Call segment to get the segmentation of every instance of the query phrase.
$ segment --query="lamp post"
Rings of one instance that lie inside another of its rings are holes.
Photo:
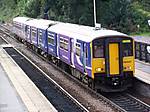
[[[95,0],[93,0],[94,10],[94,24],[96,28],[96,4]]]
[[[96,4],[95,0],[93,0],[94,10],[94,20],[95,30],[101,29],[101,24],[100,23],[98,24],[96,20],[97,20],[96,17]]]

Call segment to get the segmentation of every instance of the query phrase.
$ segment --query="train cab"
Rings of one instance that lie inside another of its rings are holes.
[[[134,42],[132,38],[125,36],[112,36],[108,37],[104,37],[98,38],[92,41],[92,78],[97,80],[95,82],[99,84],[95,84],[96,88],[100,89],[106,91],[105,89],[110,90],[112,87],[113,91],[116,88],[120,90],[120,89],[124,89],[131,86],[132,83],[131,83],[134,72],[134,54],[133,50]],[[105,87],[102,86],[105,85]]]

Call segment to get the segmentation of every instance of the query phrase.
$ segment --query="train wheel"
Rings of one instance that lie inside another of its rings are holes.
[[[87,74],[83,74],[82,77],[82,82],[86,84],[88,84],[88,79],[89,79]]]
[[[88,87],[89,87],[94,90],[95,90],[95,84],[93,79],[89,78],[88,81]]]
[[[45,53],[43,55],[46,59],[48,55],[49,54]]]

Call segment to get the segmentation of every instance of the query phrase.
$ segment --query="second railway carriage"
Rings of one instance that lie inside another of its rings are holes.
[[[39,49],[41,53],[42,51],[47,53],[48,44],[47,35],[48,37],[47,29],[52,25],[56,24],[56,22],[48,20],[38,19],[33,19],[29,21],[28,21],[25,23],[27,28],[26,33],[26,38],[27,42],[31,44],[33,48],[34,47],[35,49]]]
[[[106,92],[121,91],[125,90],[132,85],[132,80],[134,73],[134,40],[127,35],[116,31],[103,29],[96,29],[92,27],[73,24],[67,23],[54,22],[47,20],[32,20],[34,19],[28,21],[26,25],[28,30],[29,40],[29,44],[33,46],[37,46],[43,51],[47,53],[51,58],[51,60],[66,70],[79,79],[88,84],[88,86],[94,89],[99,89]],[[32,33],[36,33],[35,37],[37,44],[33,44]],[[36,29],[33,32],[32,29]]]

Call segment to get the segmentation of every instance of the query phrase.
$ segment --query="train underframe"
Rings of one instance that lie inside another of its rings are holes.
[[[93,79],[90,77],[84,74],[73,68],[71,68],[71,74],[76,77],[80,80],[86,84],[92,89],[97,91],[106,92],[119,92],[124,91],[131,87],[132,87],[133,78],[133,74],[132,72],[128,72],[123,75],[124,76],[118,76],[108,77],[104,74],[102,75],[98,74],[100,75],[95,75],[95,78]]]
[[[109,77],[105,76],[95,75],[95,80],[96,78],[95,83],[95,88],[105,92],[119,92],[124,91],[131,87],[132,87],[133,77],[133,73],[131,72],[127,73],[126,73],[122,76],[111,76]]]

